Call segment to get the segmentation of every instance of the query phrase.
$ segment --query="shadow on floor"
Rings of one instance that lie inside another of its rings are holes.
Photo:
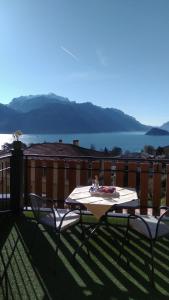
[[[59,256],[55,256],[55,236],[39,229],[31,218],[24,216],[14,219],[9,222],[6,238],[2,244],[1,251],[2,255],[1,260],[3,259],[6,267],[6,276],[2,278],[0,298],[9,299],[57,299],[61,300],[68,299],[136,299],[169,299],[169,285],[168,281],[169,275],[169,240],[159,243],[155,255],[156,268],[155,273],[155,277],[156,289],[152,288],[150,284],[147,269],[145,265],[145,259],[148,255],[148,246],[142,241],[132,242],[130,247],[125,250],[130,262],[130,267],[126,265],[125,254],[119,264],[117,264],[120,244],[118,242],[123,235],[123,229],[112,227],[107,231],[106,227],[100,229],[97,235],[89,242],[91,257],[88,257],[85,248],[80,252],[75,261],[72,260],[72,253],[76,248],[80,241],[80,229],[78,226],[69,234],[65,234],[62,239]],[[38,230],[35,243],[32,247],[32,238]]]

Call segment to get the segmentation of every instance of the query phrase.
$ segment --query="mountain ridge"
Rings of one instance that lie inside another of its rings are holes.
[[[11,102],[7,105],[8,107],[16,110],[17,111],[23,112],[27,112],[31,110],[35,109],[43,105],[41,104],[44,103],[57,103],[61,101],[64,102],[69,102],[69,99],[61,96],[55,95],[54,93],[50,93],[46,95],[40,94],[42,95],[34,95],[22,96],[15,98],[13,98]],[[26,103],[26,107],[25,105]]]
[[[103,108],[88,102],[78,103],[74,101],[71,101],[67,98],[50,93],[46,95],[35,95],[23,96],[13,99],[9,104],[0,106],[0,115],[2,110],[6,111],[3,116],[3,122],[0,121],[0,132],[10,132],[19,129],[26,133],[93,133],[108,132],[131,131],[146,131],[151,127],[143,124],[142,124],[133,117],[126,114],[122,111],[114,108]]]
[[[167,122],[166,122],[159,128],[169,131],[169,121]]]

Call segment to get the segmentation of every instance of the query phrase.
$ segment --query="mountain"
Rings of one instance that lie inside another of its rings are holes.
[[[163,124],[160,128],[166,130],[168,130],[169,132],[169,122],[167,122]]]
[[[0,122],[0,132],[12,132],[18,129],[25,133],[89,133],[121,131],[147,131],[150,127],[142,124],[132,117],[117,109],[111,108],[104,108],[94,105],[89,102],[81,103],[77,103],[73,101],[69,101],[68,98],[61,97],[54,94],[50,94],[48,95],[26,96],[15,98],[7,105],[2,105],[5,112]]]
[[[12,109],[7,107],[6,105],[0,104],[0,132],[5,133],[11,133],[13,131],[17,130],[18,127],[19,129],[19,120],[21,116],[21,114],[19,112],[15,111]]]
[[[66,98],[53,94],[55,93],[49,93],[51,94],[43,95],[38,95],[20,96],[22,97],[14,98],[8,105],[8,107],[20,112],[26,112],[42,107],[47,104],[49,104],[61,102],[69,102],[68,98]]]
[[[169,135],[169,131],[164,130],[160,128],[151,128],[147,133],[146,131],[146,135],[150,135],[159,136]]]

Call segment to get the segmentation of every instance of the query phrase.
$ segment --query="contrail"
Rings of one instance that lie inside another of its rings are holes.
[[[71,52],[67,49],[65,47],[61,46],[61,49],[66,53],[71,56],[74,60],[78,61],[79,60],[77,56],[76,56]]]

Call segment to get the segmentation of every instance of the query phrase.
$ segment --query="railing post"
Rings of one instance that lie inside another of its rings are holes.
[[[11,165],[10,180],[11,203],[11,209],[16,213],[20,213],[23,208],[23,202],[24,182],[24,172],[23,155],[23,151],[21,148],[21,142],[19,141],[15,141],[13,144],[14,149],[11,151],[12,153],[10,164]]]

